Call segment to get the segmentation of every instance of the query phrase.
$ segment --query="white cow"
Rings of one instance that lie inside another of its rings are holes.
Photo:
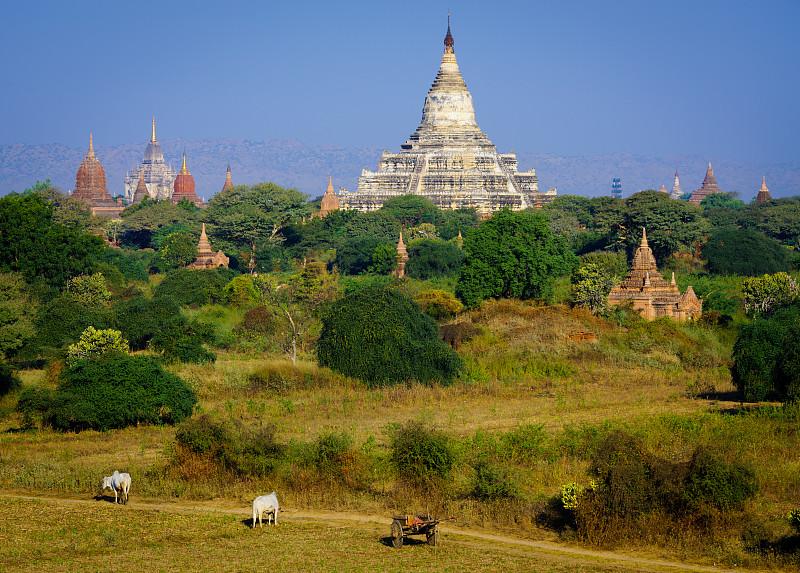
[[[266,514],[268,521],[268,526],[270,523],[270,513],[274,520],[274,524],[277,525],[277,516],[279,512],[279,504],[274,490],[271,494],[257,497],[253,502],[253,519],[252,528],[255,528],[256,520],[258,519],[261,528],[263,529],[263,524],[262,515]]]
[[[102,489],[111,488],[115,494],[115,504],[118,503],[118,492],[123,504],[127,504],[129,490],[131,485],[131,476],[127,473],[119,473],[116,469],[112,476],[104,477],[102,481]]]

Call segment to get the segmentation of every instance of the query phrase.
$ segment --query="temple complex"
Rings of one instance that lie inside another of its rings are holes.
[[[155,124],[155,119],[153,119],[151,139],[146,148],[142,164],[125,176],[125,197],[129,202],[133,201],[141,172],[150,198],[156,200],[170,199],[173,192],[175,179],[177,175],[173,169],[165,163],[163,154],[160,144],[156,139]]]
[[[183,164],[181,169],[174,182],[173,192],[170,200],[172,204],[176,204],[180,201],[185,199],[195,204],[195,206],[200,207],[204,204],[197,196],[195,190],[195,183],[193,178],[186,165],[186,155],[184,151],[183,156]]]
[[[89,202],[92,215],[114,218],[118,217],[124,206],[121,201],[115,201],[107,189],[107,183],[105,171],[94,152],[92,134],[90,134],[90,142],[87,154],[80,164],[76,174],[75,187],[70,196]]]
[[[187,267],[191,269],[211,269],[219,267],[223,267],[228,268],[229,264],[229,258],[221,251],[214,253],[211,249],[210,243],[207,237],[205,229],[205,222],[202,226],[201,236],[198,245],[198,255],[194,262]]]
[[[708,165],[707,172],[700,189],[693,192],[689,200],[689,202],[695,205],[699,205],[706,196],[717,193],[725,193],[718,186],[710,162]]]
[[[684,321],[699,318],[702,313],[702,303],[695,294],[691,286],[681,295],[673,275],[669,284],[658,271],[656,261],[648,245],[644,229],[642,241],[634,256],[631,269],[623,281],[608,294],[608,304],[614,306],[629,300],[633,302],[633,309],[639,311],[644,320],[653,320],[665,316],[677,321]]]
[[[684,194],[680,186],[679,179],[678,171],[676,167],[674,184],[670,192],[670,197],[677,200]]]
[[[756,206],[766,202],[771,201],[771,195],[766,185],[765,180],[765,176],[762,180],[762,185],[756,196],[755,200]]]
[[[454,50],[454,43],[448,20],[448,28],[444,43],[444,52],[438,73],[426,97],[419,126],[397,153],[384,150],[376,172],[363,169],[355,193],[341,188],[339,199],[342,208],[372,211],[379,209],[387,199],[406,194],[423,195],[442,209],[473,208],[485,216],[506,207],[516,210],[540,206],[551,201],[556,195],[555,188],[540,194],[534,168],[522,173],[518,171],[516,153],[498,154],[495,146],[477,125],[471,95],[460,73]]]
[[[322,198],[321,205],[321,209],[319,213],[319,217],[326,217],[331,212],[340,208],[340,201],[334,190],[332,183],[332,177],[329,176],[329,181],[328,186]]]
[[[232,184],[230,165],[228,164],[227,168],[226,179],[224,184],[221,190],[221,192],[223,192],[232,187],[233,187],[233,182]]]

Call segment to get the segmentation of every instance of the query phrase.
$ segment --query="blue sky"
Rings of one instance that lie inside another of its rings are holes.
[[[395,151],[418,125],[425,96],[439,65],[449,9],[457,59],[475,103],[477,121],[500,151],[586,155],[624,151],[644,155],[683,154],[774,162],[800,160],[800,1],[670,1],[446,2],[441,0],[393,2],[239,2],[235,1],[45,2],[5,2],[0,30],[5,57],[0,60],[0,145],[58,143],[82,149],[91,130],[97,146],[147,140],[151,116],[156,115],[158,138],[241,137],[254,140],[296,139],[305,143],[384,147]]]

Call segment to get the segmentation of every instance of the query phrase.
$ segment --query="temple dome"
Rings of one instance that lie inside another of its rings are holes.
[[[199,207],[203,202],[197,197],[195,189],[195,182],[186,165],[186,155],[184,151],[183,158],[183,164],[181,170],[175,179],[173,192],[171,198],[171,202],[175,204],[184,199],[192,202]]]
[[[149,164],[160,163],[164,163],[164,159],[163,152],[159,143],[156,138],[155,127],[155,120],[153,116],[152,132],[151,139],[146,148],[144,155],[143,163]]]

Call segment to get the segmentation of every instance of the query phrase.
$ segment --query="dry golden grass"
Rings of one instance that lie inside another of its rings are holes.
[[[115,506],[106,502],[78,503],[65,500],[41,501],[0,497],[0,567],[5,571],[106,571],[110,570],[149,571],[239,571],[265,567],[272,571],[311,571],[328,572],[365,571],[498,571],[547,571],[555,573],[605,571],[653,571],[676,570],[666,564],[634,557],[620,559],[606,554],[579,551],[565,552],[554,547],[515,545],[495,538],[483,539],[451,533],[443,534],[439,545],[434,549],[423,542],[423,538],[411,537],[400,551],[390,546],[388,538],[389,520],[384,523],[330,519],[302,519],[284,514],[278,526],[251,529],[249,509],[186,510],[178,507]],[[682,570],[699,570],[687,565]]]

